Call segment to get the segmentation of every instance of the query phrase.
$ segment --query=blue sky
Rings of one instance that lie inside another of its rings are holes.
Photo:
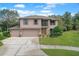
[[[36,15],[45,15],[43,16],[52,15],[63,15],[66,11],[71,12],[72,16],[73,15],[78,12],[79,12],[79,4],[77,3],[60,3],[62,4],[58,3],[59,4],[55,3],[57,4],[53,3],[1,3],[0,5],[0,9],[6,9],[17,10],[19,14],[19,15],[23,17],[23,16]]]

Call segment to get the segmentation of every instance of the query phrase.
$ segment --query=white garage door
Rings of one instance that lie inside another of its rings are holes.
[[[39,33],[39,30],[37,29],[24,29],[26,30],[22,30],[22,36],[25,37],[38,37]]]

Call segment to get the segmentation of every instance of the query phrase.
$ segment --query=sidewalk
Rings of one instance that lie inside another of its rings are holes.
[[[63,49],[68,50],[79,51],[79,47],[66,46],[56,45],[40,45],[40,48],[43,49]]]

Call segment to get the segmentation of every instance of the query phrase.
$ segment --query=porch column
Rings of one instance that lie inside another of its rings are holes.
[[[48,24],[47,33],[48,36],[50,33],[50,20],[48,20]]]

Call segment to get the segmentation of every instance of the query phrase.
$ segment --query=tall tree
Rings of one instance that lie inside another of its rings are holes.
[[[67,31],[71,29],[72,27],[72,20],[71,13],[67,12],[65,12],[65,14],[64,14],[62,19],[63,19],[65,31],[66,29]]]
[[[7,9],[2,9],[4,10],[0,10],[0,21],[2,21],[2,23],[0,25],[6,27],[7,29],[8,32],[8,28],[13,25],[18,21],[17,18],[19,16],[17,12],[18,11]],[[4,24],[5,22],[5,26]]]
[[[62,16],[58,15],[57,14],[56,18],[58,22],[58,26],[63,30],[64,30],[64,25],[63,27],[64,24],[62,18]]]
[[[77,13],[73,16],[73,30],[75,30],[79,29],[79,12]]]

